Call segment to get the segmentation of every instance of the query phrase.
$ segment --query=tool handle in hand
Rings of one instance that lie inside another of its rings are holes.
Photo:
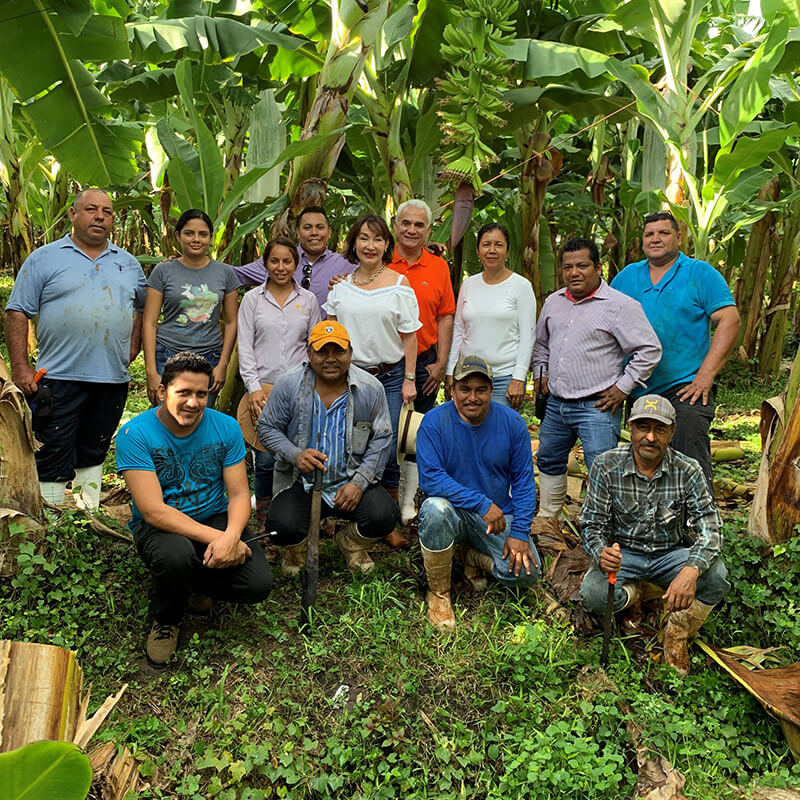
[[[47,370],[46,368],[39,368],[34,375],[33,381],[36,385],[40,381],[42,377],[46,374]]]
[[[611,572],[609,573],[608,574],[608,583],[613,586],[616,585],[617,581],[617,572]]]

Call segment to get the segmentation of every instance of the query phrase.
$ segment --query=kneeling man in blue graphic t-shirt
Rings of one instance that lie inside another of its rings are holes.
[[[146,647],[147,660],[155,667],[164,666],[177,649],[178,627],[187,606],[198,614],[209,611],[211,597],[237,603],[255,603],[267,598],[274,581],[260,545],[243,543],[251,509],[245,462],[246,449],[239,426],[233,418],[206,407],[212,372],[209,362],[201,356],[184,351],[167,360],[158,389],[159,406],[144,413],[124,425],[117,436],[117,470],[122,473],[133,499],[130,527],[140,555],[152,573],[153,587],[150,610],[153,621]]]

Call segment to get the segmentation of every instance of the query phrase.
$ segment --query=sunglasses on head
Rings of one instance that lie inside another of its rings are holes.
[[[303,277],[301,283],[302,288],[307,289],[309,288],[311,281],[312,264],[307,264],[302,267],[303,273]]]

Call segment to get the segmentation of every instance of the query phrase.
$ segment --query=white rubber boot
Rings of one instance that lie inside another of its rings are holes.
[[[566,500],[567,488],[567,474],[559,475],[551,475],[545,474],[539,471],[539,505],[537,516],[556,518],[560,518],[562,509]]]
[[[415,503],[416,493],[419,485],[417,464],[406,459],[402,463],[400,468],[401,474],[400,481],[400,485],[403,489],[400,498],[400,513],[402,525],[408,525],[417,514]]]
[[[77,507],[90,510],[99,508],[102,479],[103,464],[76,469],[72,484],[72,489]]]
[[[66,482],[45,482],[39,481],[40,493],[43,499],[47,502],[53,505],[60,505],[64,504],[66,486]]]

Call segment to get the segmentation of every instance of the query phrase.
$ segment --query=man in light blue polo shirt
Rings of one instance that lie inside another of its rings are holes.
[[[660,211],[645,217],[642,248],[647,259],[630,264],[613,279],[612,287],[638,300],[662,344],[662,355],[645,388],[638,387],[631,393],[634,399],[645,394],[660,394],[670,400],[676,410],[676,429],[672,444],[673,448],[698,461],[713,491],[713,481],[708,430],[715,414],[715,378],[727,361],[734,347],[740,324],[740,318],[732,295],[722,275],[707,262],[691,258],[680,252],[679,224],[670,212]]]
[[[38,314],[37,333],[39,348],[36,367],[47,371],[38,386],[47,385],[54,399],[50,416],[34,418],[34,432],[44,446],[35,454],[42,496],[51,503],[63,503],[66,483],[71,480],[79,502],[88,507],[98,507],[104,458],[125,406],[129,378],[128,366],[141,346],[141,317],[145,294],[145,278],[137,259],[108,240],[113,221],[112,199],[102,190],[88,189],[79,192],[70,211],[72,233],[31,253],[21,267],[6,308],[6,335],[14,383],[29,397],[38,390],[28,352],[28,321]]]

